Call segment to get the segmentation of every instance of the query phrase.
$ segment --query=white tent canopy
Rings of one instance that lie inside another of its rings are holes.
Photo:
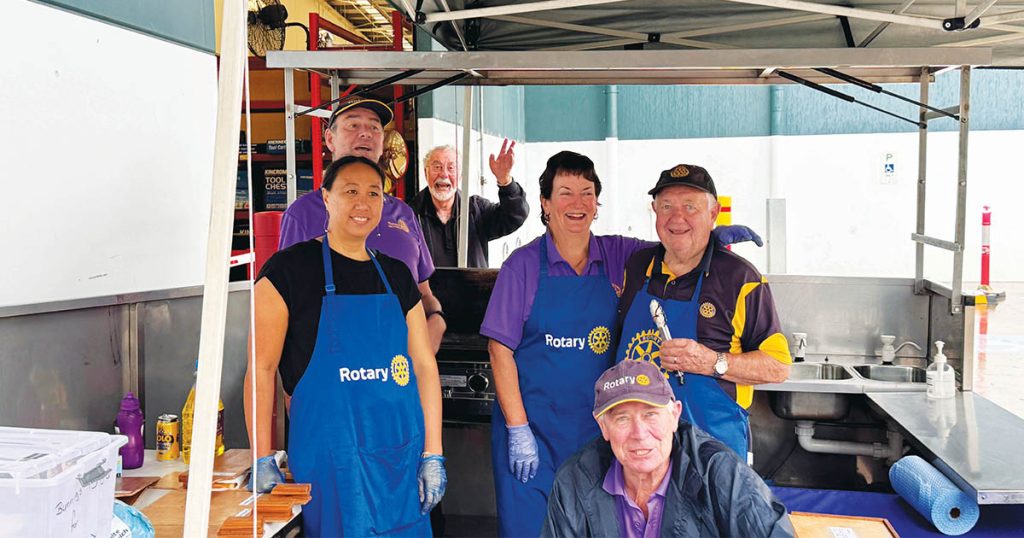
[[[450,50],[611,50],[627,48],[650,50],[676,49],[901,48],[950,48],[980,46],[993,47],[993,66],[1024,66],[1024,3],[1019,0],[985,0],[969,6],[965,0],[905,0],[901,3],[875,0],[834,1],[774,0],[554,0],[535,1],[483,0],[472,2],[461,0],[393,0],[395,5],[413,18]]]

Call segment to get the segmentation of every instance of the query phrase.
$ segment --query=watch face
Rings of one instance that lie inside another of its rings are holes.
[[[714,368],[716,373],[720,375],[724,375],[728,369],[728,362],[726,361],[724,356],[720,355],[718,360],[715,364]]]

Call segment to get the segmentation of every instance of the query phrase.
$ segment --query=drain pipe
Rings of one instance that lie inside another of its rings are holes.
[[[817,439],[813,438],[815,425],[813,421],[802,420],[797,422],[796,433],[800,445],[806,452],[866,456],[878,459],[885,458],[890,465],[903,456],[903,442],[902,435],[892,430],[887,431],[888,445],[879,442],[869,443]]]

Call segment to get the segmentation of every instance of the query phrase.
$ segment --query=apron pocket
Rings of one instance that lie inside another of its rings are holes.
[[[370,531],[375,534],[389,534],[416,523],[421,518],[418,487],[418,469],[423,445],[422,438],[416,436],[403,446],[370,449],[361,447],[358,451],[359,460],[353,468],[337,470],[341,473],[358,471],[361,488],[366,502],[365,508],[371,526]]]

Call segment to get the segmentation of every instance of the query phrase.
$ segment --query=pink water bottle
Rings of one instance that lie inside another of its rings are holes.
[[[128,443],[120,448],[120,452],[124,469],[134,469],[142,466],[144,458],[144,441],[143,430],[145,422],[143,414],[140,408],[140,402],[132,392],[128,392],[122,400],[116,422],[120,433],[128,438]]]

